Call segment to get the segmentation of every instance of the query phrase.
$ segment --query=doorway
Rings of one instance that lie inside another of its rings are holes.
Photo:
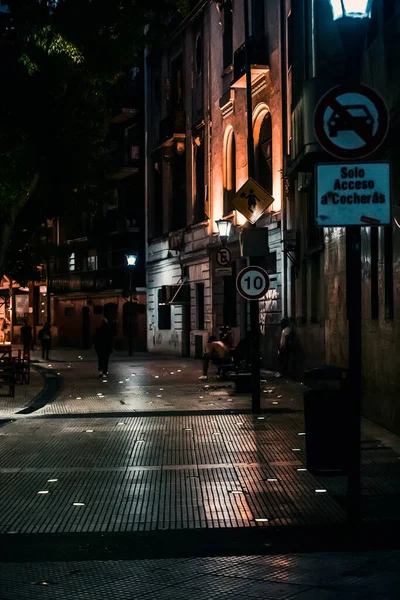
[[[117,335],[118,323],[118,305],[115,303],[108,303],[104,305],[104,318],[106,318],[108,322],[114,337]]]
[[[90,348],[91,343],[90,342],[90,308],[86,306],[82,308],[82,348],[86,349]]]
[[[190,308],[190,303],[182,304],[182,357],[190,357],[190,334],[191,324],[190,319],[191,321]]]

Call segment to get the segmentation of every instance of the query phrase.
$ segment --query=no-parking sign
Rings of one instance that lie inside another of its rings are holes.
[[[266,294],[269,288],[270,282],[268,274],[263,268],[256,266],[249,266],[240,271],[237,277],[237,290],[241,296],[248,300],[259,300]]]
[[[316,109],[314,117],[314,125],[315,133],[321,146],[328,152],[334,156],[345,160],[360,159],[372,153],[381,145],[387,134],[389,122],[388,110],[383,100],[377,92],[370,87],[360,84],[352,85],[339,85],[328,91],[321,99]]]

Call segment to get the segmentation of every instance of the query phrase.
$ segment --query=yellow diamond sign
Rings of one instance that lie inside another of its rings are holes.
[[[256,223],[268,207],[274,202],[274,198],[252,178],[249,178],[246,183],[242,186],[232,199],[231,203],[235,209],[239,211],[252,224]]]

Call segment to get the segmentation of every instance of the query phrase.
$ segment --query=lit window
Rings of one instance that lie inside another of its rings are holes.
[[[371,13],[371,0],[330,0],[333,12],[333,16],[334,20],[343,17],[350,17],[361,18],[370,17]]]
[[[93,256],[88,256],[87,261],[87,269],[90,270],[97,270],[97,256],[95,255],[91,255]]]
[[[68,265],[69,271],[74,271],[75,269],[75,253],[71,253],[68,260]]]
[[[234,197],[236,190],[236,152],[235,137],[233,128],[229,127],[225,133],[224,146],[223,180],[224,192],[224,203],[223,212],[225,216],[232,212],[233,208],[229,201]]]

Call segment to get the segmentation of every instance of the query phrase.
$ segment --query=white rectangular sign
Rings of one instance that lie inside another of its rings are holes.
[[[215,275],[218,276],[231,276],[232,274],[232,267],[230,266],[226,267],[216,267],[215,271]]]
[[[378,162],[380,163],[320,164],[316,165],[316,226],[321,227],[342,227],[356,225],[362,226],[391,224],[390,174],[390,163]]]

